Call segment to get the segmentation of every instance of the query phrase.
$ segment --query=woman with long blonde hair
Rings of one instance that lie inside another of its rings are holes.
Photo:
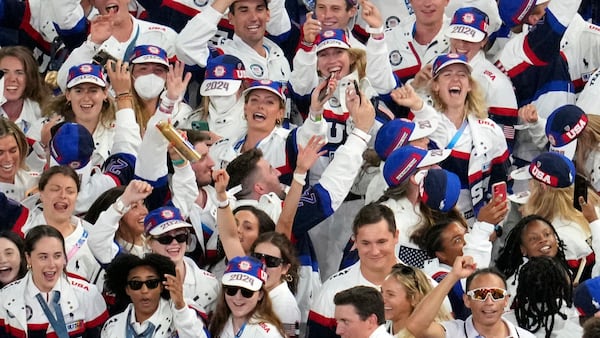
[[[508,169],[510,165],[508,148],[502,129],[488,117],[484,96],[471,74],[471,68],[465,55],[451,53],[438,56],[433,63],[430,93],[433,100],[433,108],[426,104],[409,85],[398,88],[391,95],[396,103],[408,107],[417,116],[433,109],[441,112],[441,122],[435,132],[429,136],[435,147],[442,149],[451,149],[451,155],[441,163],[442,168],[455,173],[460,179],[462,188],[457,206],[469,223],[473,224],[481,209],[488,201],[493,183],[506,181]]]
[[[433,288],[430,281],[425,273],[419,269],[399,263],[392,267],[392,271],[386,278],[381,286],[384,302],[385,316],[386,320],[391,321],[392,324],[387,331],[396,338],[410,338],[414,337],[406,328],[406,322],[417,305]],[[444,306],[441,306],[436,316],[437,321],[451,320],[452,318]]]

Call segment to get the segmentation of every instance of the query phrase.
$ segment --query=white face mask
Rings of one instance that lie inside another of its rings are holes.
[[[243,100],[237,98],[237,95],[229,95],[227,96],[210,96],[209,108],[209,112],[221,113],[229,111],[235,106],[243,105]]]
[[[157,75],[152,73],[152,74],[143,75],[136,78],[134,82],[134,87],[137,93],[143,100],[147,100],[152,99],[158,97],[163,90],[165,86],[165,80]]]

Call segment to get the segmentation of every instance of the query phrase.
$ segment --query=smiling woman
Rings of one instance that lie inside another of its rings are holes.
[[[66,94],[55,97],[44,111],[44,115],[49,116],[56,113],[69,122],[74,122],[84,126],[94,138],[95,149],[91,159],[92,165],[102,165],[108,157],[113,144],[114,134],[115,108],[108,96],[107,83],[100,66],[93,64],[86,63],[71,67],[68,76]]]
[[[6,100],[0,108],[0,116],[7,118],[11,121],[16,123],[21,130],[30,137],[36,140],[40,140],[40,131],[37,127],[37,122],[41,116],[41,109],[50,93],[43,81],[38,70],[39,67],[30,50],[22,46],[3,47],[0,51],[0,69],[4,74],[4,90],[3,95]]]
[[[16,280],[24,277],[27,272],[27,265],[25,256],[23,239],[15,233],[11,231],[2,231],[0,234],[0,287],[3,287]]]
[[[25,157],[29,150],[26,136],[16,124],[6,119],[0,118],[0,189],[6,196],[15,200],[20,201],[27,197],[27,192],[36,185],[39,177],[37,173],[28,172],[25,161]]]
[[[89,337],[98,337],[101,326],[108,317],[105,303],[100,293],[95,286],[79,279],[67,277],[66,272],[66,255],[63,236],[54,228],[47,225],[39,225],[30,231],[25,238],[25,255],[30,269],[24,278],[3,288],[0,294],[0,314],[0,336],[11,337],[26,335],[30,336],[54,335],[58,337],[68,337],[72,335],[81,335]]]
[[[222,289],[215,314],[210,325],[210,334],[215,337],[239,337],[243,336],[252,337],[286,337],[280,321],[273,311],[270,299],[264,285],[267,277],[265,269],[261,261],[253,257],[244,256],[232,258],[222,279]]]

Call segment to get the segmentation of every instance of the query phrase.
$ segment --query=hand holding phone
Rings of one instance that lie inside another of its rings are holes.
[[[577,210],[582,211],[582,209],[581,205],[579,201],[579,197],[583,197],[585,203],[586,201],[587,203],[587,180],[584,176],[580,174],[576,174],[574,185],[573,205]]]
[[[353,82],[355,91],[357,96],[358,96],[359,100],[359,104],[362,104],[362,100],[361,93],[357,80],[354,80]]]
[[[334,79],[336,72],[332,72],[328,75],[330,76],[324,81],[328,82],[326,83],[324,89],[323,87],[319,93],[318,99],[320,103],[324,103],[325,98],[330,94],[330,81]]]
[[[496,202],[496,201],[505,202],[507,199],[507,186],[506,182],[497,182],[492,185],[492,191],[493,201]]]

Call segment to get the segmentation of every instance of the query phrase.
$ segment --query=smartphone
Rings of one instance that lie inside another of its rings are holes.
[[[325,98],[329,95],[330,92],[329,87],[329,83],[334,77],[336,73],[335,72],[331,72],[326,80],[326,84],[324,88],[322,89],[321,90],[318,97],[319,102],[323,102]]]
[[[357,79],[353,81],[355,91],[359,99],[359,103],[362,104],[362,99],[360,90]]]
[[[209,131],[209,126],[207,121],[192,121],[191,125],[193,130],[205,131]]]
[[[116,71],[116,65],[117,59],[113,56],[104,50],[100,50],[92,57],[93,63],[103,66],[102,67],[106,68],[106,65],[109,60],[113,60],[114,62],[112,68],[113,71]]]
[[[496,200],[498,196],[500,197],[502,202],[505,202],[507,199],[507,186],[506,182],[497,182],[492,185],[492,197],[494,201]]]
[[[587,180],[584,176],[580,174],[576,174],[574,185],[573,205],[576,209],[580,211],[582,210],[581,206],[579,202],[579,196],[583,196],[585,202],[587,202]]]

